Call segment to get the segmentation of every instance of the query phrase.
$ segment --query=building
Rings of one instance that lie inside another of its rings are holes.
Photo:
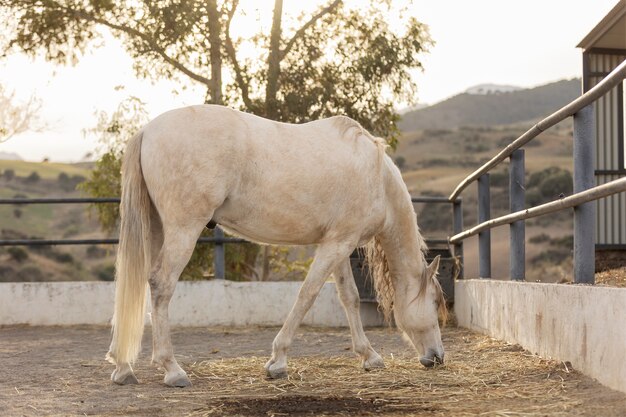
[[[597,185],[626,176],[625,115],[625,93],[626,83],[622,82],[595,103],[596,125],[596,157],[595,176]],[[626,59],[626,0],[620,0],[616,6],[605,16],[577,46],[582,49],[583,59],[583,92],[587,91],[598,83],[616,67]],[[603,257],[601,253],[607,250],[626,250],[626,193],[620,193],[598,201],[596,221],[596,250],[600,261]],[[626,263],[625,254],[622,264]]]

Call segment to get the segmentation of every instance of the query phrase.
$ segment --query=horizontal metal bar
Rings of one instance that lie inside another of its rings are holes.
[[[425,243],[428,245],[448,245],[448,240],[446,239],[425,239]]]
[[[447,198],[448,197],[440,196],[419,196],[417,197],[412,197],[411,199],[413,203],[454,203]]]
[[[595,170],[594,173],[596,175],[626,175],[626,169],[622,169],[610,170],[602,169],[604,170]]]
[[[621,243],[623,244],[597,244],[595,245],[595,249],[599,251],[603,251],[622,250],[626,250],[626,243]]]
[[[488,172],[511,155],[516,150],[520,148],[544,131],[576,113],[583,108],[592,103],[616,86],[626,77],[626,59],[618,66],[605,78],[587,92],[539,122],[518,138],[507,146],[494,157],[464,179],[458,185],[449,197],[449,201],[454,201],[465,188],[484,174]]]
[[[103,244],[119,244],[119,239],[112,238],[110,239],[30,239],[8,240],[0,240],[0,246],[37,246],[60,245],[80,245]],[[198,239],[197,243],[203,244],[212,243],[216,244],[221,243],[235,243],[239,244],[244,243],[251,243],[243,239],[228,237],[221,238],[209,237],[202,237]]]
[[[512,223],[519,220],[523,220],[555,212],[612,195],[617,193],[626,191],[626,177],[624,177],[573,195],[565,198],[513,213],[483,222],[472,228],[451,237],[448,241],[453,244],[459,242],[484,230],[493,228],[502,225]]]
[[[30,199],[22,198],[16,198],[14,199],[0,199],[0,204],[11,204],[9,205],[18,204],[71,204],[94,203],[119,203],[121,198],[36,198]]]

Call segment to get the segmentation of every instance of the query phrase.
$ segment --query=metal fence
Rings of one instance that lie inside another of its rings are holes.
[[[225,236],[223,230],[217,226],[212,237],[200,237],[196,243],[203,244],[214,244],[214,277],[220,279],[225,279],[225,244],[244,244],[251,243],[244,239]],[[0,239],[0,246],[35,246],[58,245],[84,245],[107,244],[119,244],[119,238],[104,238],[101,239]],[[0,205],[58,204],[120,204],[120,198],[22,198],[0,199]],[[413,203],[440,204],[453,204],[453,221],[454,233],[460,232],[463,228],[462,217],[462,199],[457,199],[452,203],[445,197],[418,196],[412,198]],[[448,245],[448,239],[426,239],[427,244],[440,245]],[[457,242],[455,246],[455,256],[462,256],[462,242]]]
[[[450,243],[455,245],[473,235],[479,234],[479,276],[483,278],[491,278],[491,250],[490,229],[503,224],[510,224],[510,278],[514,280],[525,280],[525,225],[523,220],[574,207],[574,282],[593,284],[595,269],[594,227],[595,223],[595,200],[621,192],[626,191],[626,177],[594,187],[594,173],[595,123],[593,103],[622,82],[626,76],[626,60],[610,73],[607,77],[586,93],[539,122],[501,151],[494,157],[460,182],[448,199],[452,202],[456,201],[461,192],[473,182],[478,181],[478,225],[456,234],[449,239]],[[574,171],[574,194],[549,203],[525,209],[525,199],[524,178],[525,174],[523,146],[535,138],[542,132],[568,118],[573,116],[574,126],[573,149]],[[509,176],[510,208],[511,214],[490,220],[490,202],[489,171],[508,158],[510,159]]]

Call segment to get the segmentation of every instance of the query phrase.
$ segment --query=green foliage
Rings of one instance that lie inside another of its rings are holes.
[[[2,175],[5,180],[10,181],[15,177],[15,171],[12,169],[5,169]]]
[[[93,268],[92,271],[93,275],[99,280],[104,281],[113,281],[115,274],[115,266],[112,264],[105,264],[103,265],[99,265]]]
[[[58,176],[57,180],[62,190],[68,192],[74,191],[78,185],[83,182],[86,178],[80,175],[74,175],[70,177],[67,173],[61,172]]]
[[[527,182],[526,202],[529,206],[533,206],[561,198],[572,193],[573,189],[573,180],[570,172],[558,167],[549,167],[531,174]]]
[[[129,97],[121,103],[115,111],[110,115],[105,112],[98,112],[98,124],[87,132],[99,136],[100,144],[106,150],[97,161],[95,166],[87,180],[78,185],[79,189],[96,198],[112,197],[121,195],[121,173],[122,155],[126,141],[136,134],[147,121],[148,117],[144,102],[135,97]],[[115,204],[94,204],[93,208],[97,213],[102,229],[110,233],[116,230],[119,217],[119,206]]]
[[[223,0],[219,2],[166,0],[161,2],[120,0],[43,1],[39,0],[0,0],[0,7],[15,17],[9,48],[33,55],[43,52],[48,60],[63,64],[75,64],[86,50],[96,44],[103,27],[111,29],[114,35],[123,41],[127,51],[134,59],[136,74],[150,79],[186,77],[207,87],[211,102],[226,104],[285,122],[303,122],[333,115],[342,114],[352,117],[376,135],[386,138],[393,147],[399,134],[396,124],[399,117],[393,106],[400,101],[411,103],[415,97],[416,88],[410,72],[421,68],[420,55],[428,50],[431,44],[427,27],[408,14],[409,6],[399,12],[392,9],[391,2],[368,1],[350,8],[341,1],[328,1],[317,13],[288,20],[289,25],[272,27],[277,40],[262,32],[250,39],[230,38],[230,25],[246,12],[238,9],[238,0]],[[222,64],[229,69],[232,75],[222,97],[221,76]],[[237,51],[243,44],[257,53],[245,56]]]
[[[20,247],[10,247],[7,251],[10,256],[11,259],[19,263],[21,263],[25,261],[29,257],[28,252],[24,249]]]
[[[27,265],[18,270],[13,279],[17,282],[36,282],[45,281],[45,275],[37,266]]]
[[[406,162],[406,160],[403,156],[399,156],[395,158],[395,163],[401,171],[405,166]]]
[[[293,122],[304,122],[338,114],[344,114],[358,121],[367,129],[379,136],[386,138],[391,146],[395,147],[399,131],[396,125],[399,118],[393,106],[399,100],[410,102],[415,98],[416,87],[410,76],[409,68],[422,68],[417,55],[427,50],[431,43],[426,27],[413,18],[405,19],[404,34],[393,32],[384,9],[373,4],[369,7],[365,6],[361,9],[351,9],[341,6],[307,29],[306,35],[299,38],[292,47],[290,55],[285,59],[280,78],[280,91],[279,120]],[[263,69],[252,74],[252,79],[260,83],[263,78]],[[266,41],[260,37],[259,42]]]
[[[25,182],[31,184],[33,184],[39,182],[41,178],[39,174],[35,171],[33,171],[29,176],[25,178]]]
[[[442,232],[448,233],[452,231],[452,220],[451,205],[447,204],[428,203],[423,205],[423,209],[419,212],[417,221],[423,233]],[[433,191],[427,190],[420,193],[425,196],[430,196],[443,197],[445,194]]]
[[[89,245],[86,249],[86,257],[90,259],[99,259],[103,258],[107,255],[108,251],[96,245]]]
[[[547,242],[550,240],[550,236],[549,235],[545,233],[541,233],[541,234],[531,237],[529,240],[530,243],[537,244]]]
[[[491,172],[489,177],[490,179],[490,185],[494,187],[509,187],[509,174],[507,170],[500,170]]]

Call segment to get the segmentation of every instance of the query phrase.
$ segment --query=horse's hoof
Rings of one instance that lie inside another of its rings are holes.
[[[287,378],[288,374],[286,365],[278,364],[274,359],[270,359],[265,365],[264,368],[266,371],[268,377],[272,379],[276,379]]]
[[[132,385],[137,384],[139,383],[136,377],[132,372],[128,374],[124,375],[120,375],[116,370],[112,373],[111,378],[111,380],[115,383],[119,385]]]
[[[274,379],[280,379],[287,378],[288,376],[287,368],[286,367],[280,368],[275,368],[271,366],[267,369],[267,374],[269,378]]]
[[[166,376],[164,380],[165,385],[172,387],[176,387],[181,388],[188,387],[192,385],[191,381],[189,379],[186,374],[182,375],[177,375],[175,374],[170,377]]]
[[[372,370],[385,368],[385,364],[381,356],[377,354],[373,356],[367,360],[363,360],[363,369],[366,371],[370,371]]]

